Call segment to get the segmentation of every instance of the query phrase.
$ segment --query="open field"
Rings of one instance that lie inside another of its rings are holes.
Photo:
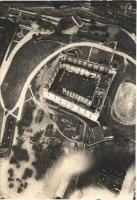
[[[1,46],[0,55],[0,66],[2,62],[5,55],[5,54],[10,42],[11,42],[13,36],[16,30],[17,26],[17,24],[16,23],[12,23],[12,22],[6,19],[0,19],[0,48]]]
[[[51,41],[47,41],[35,43],[33,39],[30,41],[21,48],[17,53],[13,60],[5,78],[2,85],[2,94],[5,104],[6,108],[11,109],[16,103],[16,102],[18,99],[23,86],[29,75],[36,66],[47,56],[61,46],[57,42]],[[7,87],[5,88],[4,86],[6,83]]]

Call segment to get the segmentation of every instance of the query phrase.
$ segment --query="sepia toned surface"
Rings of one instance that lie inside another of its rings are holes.
[[[69,2],[0,2],[0,9],[0,132],[0,197],[8,199],[71,199],[112,200],[135,200],[135,132],[136,60],[136,45],[135,40],[136,18],[136,2],[132,1],[106,2]]]

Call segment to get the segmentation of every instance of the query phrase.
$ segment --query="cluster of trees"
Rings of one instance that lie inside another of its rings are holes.
[[[29,183],[25,182],[23,184],[22,179],[17,178],[16,180],[19,184],[18,188],[17,189],[17,193],[19,193],[23,192],[23,190],[27,188],[28,184]]]
[[[26,179],[31,177],[33,173],[33,170],[29,168],[25,168],[24,173],[22,177],[22,179],[18,178],[16,178],[16,180],[19,184],[18,188],[17,189],[17,193],[21,193],[26,187],[27,189],[28,183],[27,184]],[[8,171],[8,175],[9,175],[8,179],[9,185],[8,185],[10,189],[14,188],[15,184],[14,180],[15,182],[14,175],[14,170],[11,168],[9,168]],[[25,181],[23,184],[23,180]]]
[[[30,137],[30,139],[32,142],[33,143],[38,143],[39,142],[41,137],[43,133],[42,131],[35,133],[35,135]]]
[[[117,15],[124,14],[125,11],[131,8],[134,8],[135,7],[135,3],[131,4],[133,3],[126,1],[128,2],[124,1],[106,2],[108,1],[104,2],[101,2],[101,1],[99,2],[91,2],[91,6],[94,7],[96,8],[94,9],[98,9],[98,10],[103,12],[104,9],[106,12],[106,13],[110,11],[112,11],[113,14]]]
[[[44,176],[49,168],[52,167],[53,163],[55,163],[61,155],[63,151],[62,145],[61,141],[54,139],[53,140],[51,139],[49,143],[48,147],[44,148],[42,144],[41,143],[35,144],[33,144],[33,149],[35,153],[35,160],[32,164],[36,170],[36,174],[35,179],[38,180],[44,178]]]
[[[14,186],[13,182],[14,180],[14,170],[11,168],[9,168],[8,171],[8,176],[9,174],[8,180],[9,184],[9,188],[13,188]]]
[[[22,179],[26,180],[28,178],[32,177],[33,173],[33,170],[29,168],[25,168],[24,175],[23,173]]]
[[[31,124],[33,117],[33,111],[35,110],[35,106],[33,102],[34,101],[30,101],[26,103],[25,106],[23,115],[22,120],[22,125],[26,127],[29,127]]]
[[[26,149],[22,148],[22,144],[20,143],[16,144],[18,145],[13,145],[12,149],[13,153],[13,154],[10,159],[10,163],[13,164],[17,165],[15,166],[19,168],[20,166],[20,162],[23,161],[29,161],[29,157],[28,152]]]

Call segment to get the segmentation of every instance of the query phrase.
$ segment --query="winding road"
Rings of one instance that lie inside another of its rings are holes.
[[[94,47],[104,51],[108,52],[124,57],[124,59],[128,60],[135,65],[136,63],[135,59],[123,52],[119,51],[115,49],[115,50],[111,48],[98,43],[92,42],[73,42],[75,43],[65,44],[60,43],[60,47],[48,56],[45,55],[45,57],[35,68],[29,75],[24,85],[20,94],[19,98],[14,106],[11,110],[8,110],[8,114],[12,114],[17,108],[19,108],[18,117],[17,115],[17,120],[18,122],[21,118],[23,107],[27,90],[33,79],[39,72],[42,68],[45,65],[54,58],[64,51],[72,48],[79,47],[85,47],[83,46],[90,47]],[[13,59],[17,51],[26,43],[31,39],[33,34],[34,34],[34,31],[30,31],[16,46],[11,53],[9,57],[6,61],[4,60],[2,65],[0,69],[0,74],[2,74],[0,78],[0,85],[1,85]],[[2,97],[1,90],[0,91],[0,101],[2,106],[5,111],[6,109],[4,105],[4,102]],[[5,118],[4,117],[4,121],[3,124],[5,122]],[[3,134],[3,129],[2,132]]]

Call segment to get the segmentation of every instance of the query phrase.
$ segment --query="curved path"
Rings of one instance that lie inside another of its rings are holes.
[[[19,106],[20,110],[19,119],[21,116],[21,107],[24,105],[22,105],[24,102],[26,93],[29,86],[31,82],[36,75],[42,68],[45,64],[46,64],[52,59],[56,56],[60,54],[61,52],[66,50],[70,48],[78,47],[83,46],[90,46],[105,50],[105,51],[110,52],[116,53],[118,55],[122,56],[127,59],[131,61],[131,62],[135,64],[136,62],[133,58],[126,54],[122,52],[115,50],[112,49],[101,44],[99,44],[91,42],[78,42],[80,43],[75,43],[69,44],[59,49],[52,53],[47,57],[40,62],[31,73],[27,79],[24,85],[19,98],[14,107],[9,111],[12,112],[18,108]]]
[[[5,57],[0,68],[0,102],[3,109],[6,110],[3,98],[2,97],[1,86],[6,75],[9,68],[14,57],[20,48],[31,39],[32,39],[32,37],[34,33],[34,31],[31,31],[25,35],[18,43],[14,48],[7,59],[5,58],[8,56],[5,56]],[[8,50],[7,51],[8,53]]]
[[[10,54],[8,58],[7,57],[7,53],[4,59],[0,68],[0,103],[4,111],[8,111],[7,110],[5,106],[4,101],[2,97],[1,88],[1,86],[6,75],[8,70],[9,70],[11,63],[14,57],[21,47],[25,44],[30,40],[31,40],[33,35],[36,32],[32,30],[28,33],[19,41]],[[9,111],[7,115],[4,115],[2,125],[2,127],[0,131],[1,132],[0,137],[0,141],[1,141],[3,136],[6,122],[8,114],[11,114],[10,113]],[[11,42],[7,51],[8,53],[12,42]]]
[[[24,39],[21,39],[12,51],[8,58],[9,59],[4,59],[4,60],[1,66],[0,71],[0,85],[1,85],[5,77],[8,70],[15,55],[20,48],[31,39],[32,39],[33,34],[35,33],[34,31],[30,31],[30,32],[26,34],[23,38]]]
[[[64,46],[61,43],[61,47],[56,50],[40,62],[30,74],[27,79],[23,87],[19,97],[16,103],[12,109],[8,112],[12,114],[17,108],[19,108],[18,117],[17,115],[17,120],[20,120],[21,118],[23,107],[27,90],[30,84],[33,79],[42,68],[45,65],[52,59],[60,54],[61,52],[71,48],[86,46],[91,47],[91,46],[108,52],[114,53],[118,55],[122,56],[126,59],[127,59],[134,64],[136,64],[136,61],[130,56],[125,53],[122,52],[117,50],[112,50],[114,49],[104,46],[104,45],[93,42],[78,42],[74,43],[68,44]]]

